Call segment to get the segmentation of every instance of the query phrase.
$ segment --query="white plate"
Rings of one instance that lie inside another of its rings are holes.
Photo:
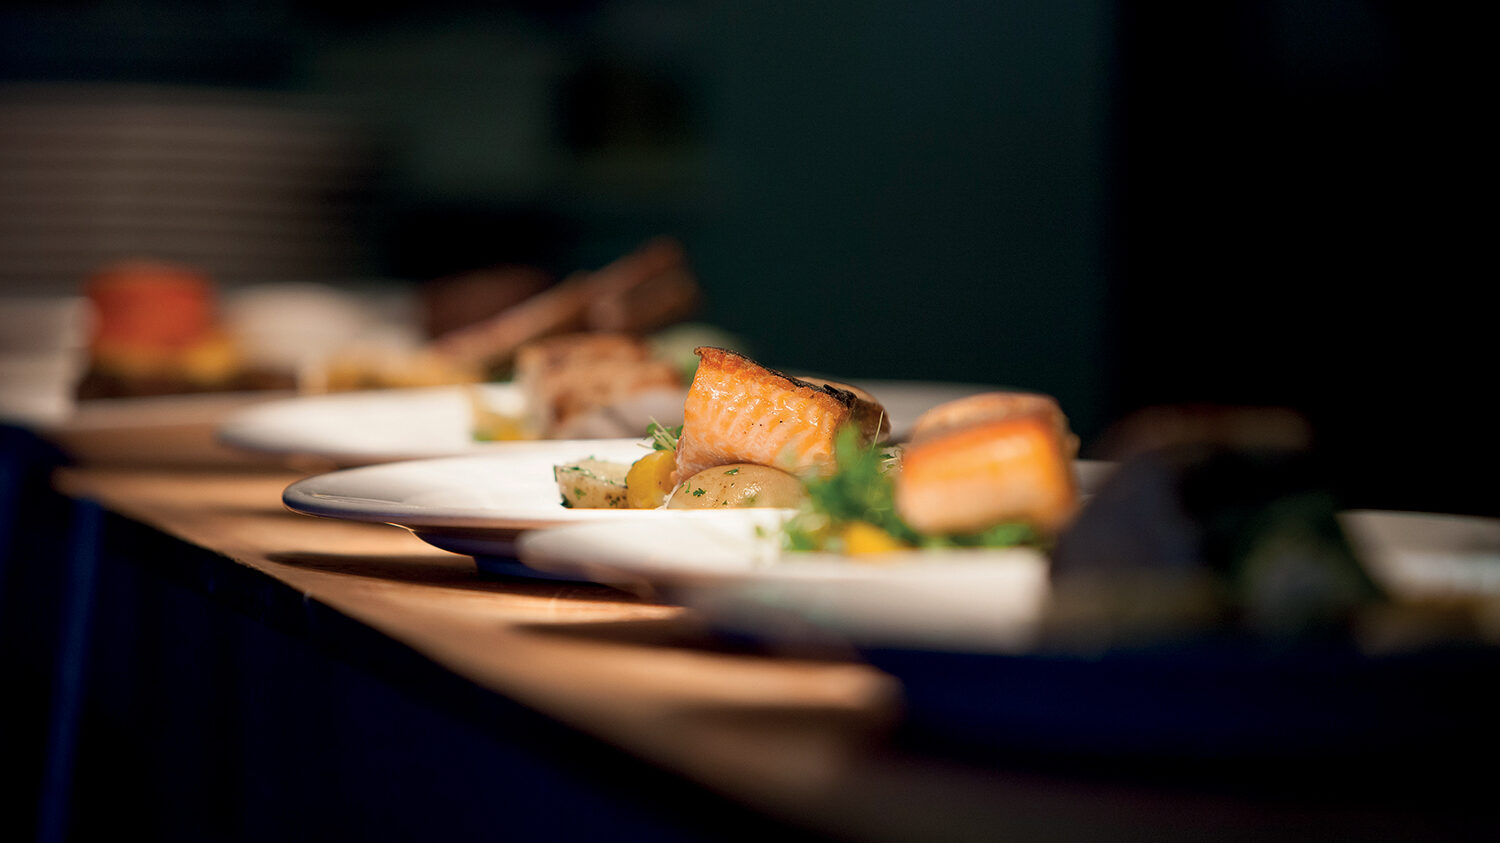
[[[469,390],[476,390],[486,406],[500,413],[519,414],[524,408],[519,388],[507,382],[465,385],[373,390],[292,397],[251,407],[230,417],[219,429],[219,440],[227,445],[256,452],[325,458],[342,467],[397,461],[481,453],[503,448],[510,443],[479,441],[472,436],[475,421]],[[679,402],[655,401],[640,409],[640,433],[652,417],[666,424],[681,423],[668,415]]]
[[[1359,557],[1377,580],[1394,594],[1409,599],[1433,599],[1487,597],[1500,598],[1500,519],[1472,516],[1401,511],[1351,510],[1340,514],[1340,523]]]
[[[841,639],[921,641],[937,645],[958,631],[967,636],[979,632],[998,645],[1022,649],[1031,641],[1048,593],[1046,558],[1038,551],[1023,548],[911,551],[858,559],[837,554],[782,551],[777,527],[786,516],[785,511],[740,511],[702,514],[722,517],[571,525],[522,535],[517,544],[519,559],[529,567],[561,577],[590,580],[684,603],[709,614],[718,629],[816,644]]]
[[[621,522],[641,519],[655,524],[685,515],[679,511],[647,510],[572,509],[562,506],[552,468],[588,457],[621,462],[633,461],[649,451],[642,438],[495,443],[487,453],[394,462],[343,469],[299,480],[284,489],[283,502],[291,509],[311,515],[402,526],[436,547],[475,557],[483,569],[498,573],[532,575],[534,571],[518,567],[514,561],[516,537],[527,530],[592,521]]]
[[[379,390],[284,398],[249,408],[231,417],[219,430],[220,442],[254,452],[325,458],[340,466],[354,466],[409,459],[444,457],[504,450],[506,443],[476,441],[472,436],[473,416],[466,386],[445,386]],[[894,435],[901,436],[922,412],[942,402],[997,388],[971,384],[894,381],[856,381],[883,403],[891,420]],[[602,435],[642,435],[651,419],[667,425],[681,424],[681,396],[652,395],[611,410],[627,428]],[[523,409],[523,397],[512,383],[490,383],[477,386],[487,406],[515,414]]]

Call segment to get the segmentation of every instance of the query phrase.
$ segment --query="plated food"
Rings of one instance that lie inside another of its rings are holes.
[[[563,505],[571,507],[700,509],[705,508],[770,507],[798,509],[798,514],[787,526],[788,549],[867,553],[922,546],[1006,546],[1049,541],[1071,517],[1079,501],[1074,466],[1078,443],[1055,399],[1035,393],[986,392],[938,404],[916,419],[907,443],[890,443],[890,421],[877,395],[853,386],[824,379],[801,378],[770,369],[735,351],[703,345],[678,429],[653,424],[650,435],[654,450],[629,465],[607,465],[589,456],[554,468]]]
[[[903,441],[890,441],[879,397],[831,382],[789,376],[723,348],[699,347],[700,364],[687,394],[681,429],[653,428],[653,451],[614,467],[592,460],[554,466],[562,506],[632,509],[725,509],[775,507],[791,513],[776,524],[780,560],[792,565],[800,554],[870,563],[904,564],[960,548],[1023,548],[1039,553],[1047,573],[1046,609],[1039,628],[1055,646],[1091,646],[1213,632],[1280,640],[1361,635],[1397,616],[1414,625],[1474,626],[1473,615],[1430,610],[1383,586],[1346,532],[1333,486],[1300,420],[1284,411],[1229,408],[1155,409],[1144,422],[1132,419],[1109,477],[1085,493],[1078,472],[1078,440],[1056,400],[1039,393],[990,391],[939,403],[918,416]]]
[[[267,367],[250,358],[219,312],[222,294],[215,279],[196,266],[160,260],[134,259],[117,261],[100,266],[86,278],[82,289],[90,307],[92,328],[87,369],[77,388],[80,399],[115,398],[265,389],[289,389],[294,385],[290,374]]]

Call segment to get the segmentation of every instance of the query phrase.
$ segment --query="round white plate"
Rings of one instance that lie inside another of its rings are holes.
[[[788,513],[777,509],[700,513],[715,518],[670,518],[652,523],[642,521],[576,524],[526,534],[517,541],[518,559],[529,567],[561,577],[589,580],[678,601],[708,613],[719,629],[763,636],[769,627],[780,637],[814,641],[828,637],[939,643],[958,631],[967,636],[978,630],[998,645],[1024,648],[1030,642],[1048,594],[1046,556],[1029,548],[910,551],[866,557],[782,550],[778,528]]]
[[[1500,519],[1475,516],[1402,511],[1352,510],[1340,513],[1340,522],[1354,549],[1374,577],[1392,593],[1410,599],[1437,599],[1471,597],[1500,597]]]
[[[402,526],[436,547],[477,558],[482,568],[492,572],[527,575],[536,573],[515,564],[515,537],[528,530],[593,521],[616,523],[637,519],[657,523],[685,515],[675,510],[572,509],[563,506],[553,474],[553,467],[591,457],[609,461],[632,462],[650,451],[643,438],[492,443],[493,447],[484,453],[402,461],[342,469],[298,480],[283,491],[283,501],[290,509],[310,515]]]
[[[474,440],[470,388],[477,388],[487,407],[514,414],[523,411],[524,398],[512,383],[488,383],[471,386],[447,386],[379,390],[290,397],[250,407],[232,416],[219,430],[219,441],[234,447],[261,453],[324,458],[342,467],[410,459],[431,458],[491,452],[511,444]],[[854,383],[880,399],[891,420],[893,437],[902,435],[922,412],[938,404],[978,392],[1000,389],[973,384],[896,381],[859,381]],[[627,429],[609,435],[642,435],[651,420],[670,426],[681,423],[681,401],[657,394],[610,410],[610,425],[599,424],[601,430],[623,426]]]
[[[474,390],[487,408],[516,416],[525,409],[519,388],[509,382],[480,384],[372,390],[289,397],[248,408],[230,417],[218,430],[219,441],[234,447],[268,454],[321,457],[341,466],[355,466],[403,460],[465,455],[503,449],[509,442],[478,441],[473,435],[475,419],[470,390]],[[654,395],[650,406],[622,408],[639,416],[640,434],[652,418],[664,424],[680,424],[671,414],[674,408],[680,417],[680,401],[664,401]]]

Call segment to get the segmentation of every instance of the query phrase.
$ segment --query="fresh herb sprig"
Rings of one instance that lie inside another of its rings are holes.
[[[683,425],[670,427],[651,421],[648,425],[645,436],[650,442],[653,450],[662,451],[675,451],[680,440],[683,430]]]
[[[824,547],[829,536],[850,522],[863,521],[879,527],[902,541],[914,544],[919,537],[896,513],[894,502],[894,488],[887,472],[894,459],[894,454],[876,445],[862,445],[854,426],[842,428],[835,440],[836,470],[829,476],[809,478],[805,482],[808,500],[802,511],[791,519],[784,530],[787,546],[794,550],[818,550]]]

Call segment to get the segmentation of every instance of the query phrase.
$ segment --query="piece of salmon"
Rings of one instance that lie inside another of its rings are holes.
[[[949,402],[929,410],[913,425],[912,434],[902,453],[900,469],[894,478],[897,513],[915,530],[933,534],[961,534],[977,532],[1007,521],[1025,521],[1044,533],[1054,534],[1073,517],[1079,499],[1072,465],[1078,446],[1056,401],[1048,396],[1024,393],[985,393]]]
[[[830,474],[835,466],[834,443],[840,428],[853,424],[866,445],[879,433],[884,413],[878,402],[837,386],[799,379],[765,367],[733,351],[704,345],[694,350],[700,360],[684,405],[684,423],[677,449],[675,479],[678,483],[705,468],[739,462],[767,465],[800,475]]]

